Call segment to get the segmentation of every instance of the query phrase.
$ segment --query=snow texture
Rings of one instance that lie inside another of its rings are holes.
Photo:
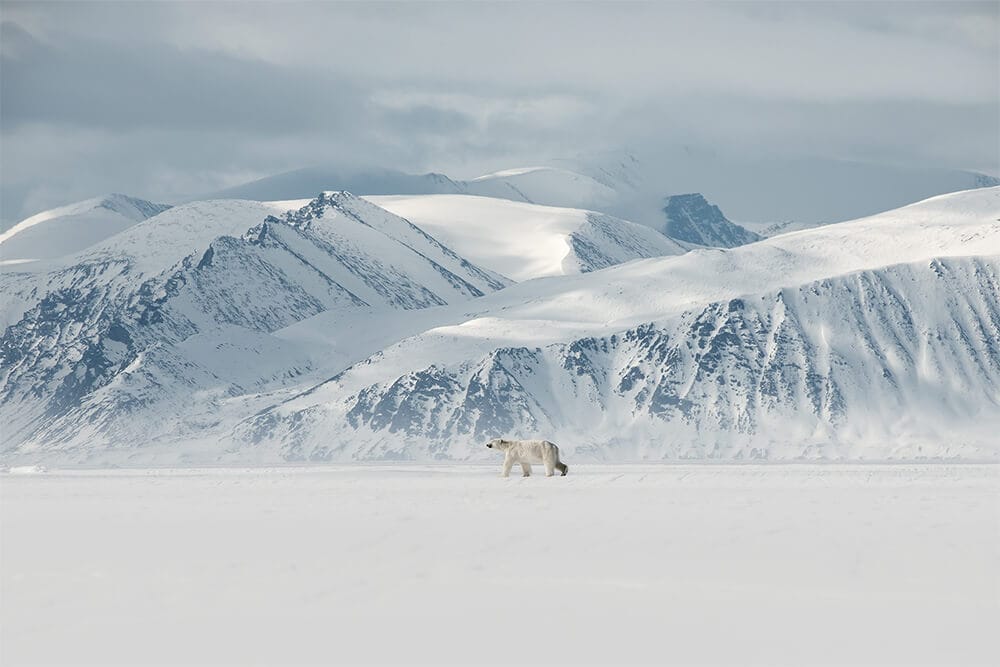
[[[570,476],[498,479],[499,466],[445,465],[50,472],[0,477],[0,590],[0,661],[4,664],[451,664],[944,665],[983,665],[1000,663],[997,557],[1000,550],[996,465],[586,466],[569,459]]]
[[[471,260],[517,281],[592,271],[635,259],[682,254],[690,248],[664,236],[647,227],[591,211],[537,205],[494,198],[463,195],[425,195],[421,196],[378,196],[366,198],[382,207],[409,220]]]

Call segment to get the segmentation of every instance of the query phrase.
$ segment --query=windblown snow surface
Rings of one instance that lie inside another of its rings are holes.
[[[0,476],[0,664],[52,664],[383,664],[928,665],[997,665],[1000,661],[998,469],[990,465],[586,465],[569,458],[570,476],[498,479],[499,460],[492,465],[341,466],[290,468],[49,472]]]

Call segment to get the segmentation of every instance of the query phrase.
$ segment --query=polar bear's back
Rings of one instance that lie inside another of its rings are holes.
[[[515,441],[524,446],[536,447],[540,448],[545,447],[556,447],[556,445],[550,441],[538,439],[534,440],[525,440]]]

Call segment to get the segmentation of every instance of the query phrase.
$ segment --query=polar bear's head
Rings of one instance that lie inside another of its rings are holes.
[[[511,442],[507,440],[505,440],[498,438],[494,438],[485,445],[490,448],[502,450],[506,450],[510,446]]]

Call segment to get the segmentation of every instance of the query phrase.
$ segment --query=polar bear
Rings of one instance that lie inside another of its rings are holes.
[[[554,443],[544,440],[510,440],[497,438],[490,441],[486,446],[492,449],[496,449],[504,452],[505,456],[503,464],[502,477],[508,477],[514,463],[520,463],[524,477],[531,476],[531,463],[544,463],[547,478],[553,476],[555,468],[559,470],[562,477],[568,474],[568,466],[560,461],[558,448]]]

